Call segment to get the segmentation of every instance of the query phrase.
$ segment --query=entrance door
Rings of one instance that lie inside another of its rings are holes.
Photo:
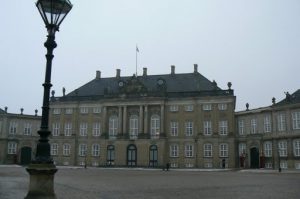
[[[21,161],[21,165],[26,165],[30,164],[31,160],[31,155],[32,151],[31,147],[22,147],[21,150],[21,159],[20,157]]]
[[[137,150],[135,145],[129,145],[127,148],[127,166],[136,166],[137,164]]]
[[[149,166],[152,167],[156,167],[158,164],[158,153],[157,146],[155,145],[151,145],[150,148],[150,152],[149,156],[150,154],[149,162]]]
[[[259,168],[259,152],[258,148],[254,147],[255,148],[251,148],[250,151],[251,164],[250,167],[253,168]]]

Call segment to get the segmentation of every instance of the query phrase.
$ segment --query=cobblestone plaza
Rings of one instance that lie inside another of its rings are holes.
[[[254,198],[258,199],[262,198],[283,199],[298,199],[300,195],[300,172],[290,170],[279,173],[275,170],[213,170],[209,171],[197,170],[178,170],[164,171],[157,169],[141,169],[137,168],[133,169],[109,168],[72,168],[60,167],[55,177],[55,191],[58,199],[121,199],[125,198],[138,199],[173,199],[198,198],[247,199]],[[27,192],[29,181],[28,175],[24,167],[0,166],[0,199],[12,199],[24,198]]]

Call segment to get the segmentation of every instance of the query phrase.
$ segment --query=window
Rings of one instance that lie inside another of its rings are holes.
[[[186,105],[185,107],[185,111],[189,112],[193,111],[194,106],[192,105]]]
[[[194,149],[193,151],[193,145],[191,144],[186,144],[185,147],[185,157],[193,157],[193,153]]]
[[[185,135],[188,136],[192,136],[193,134],[193,122],[192,121],[189,121],[185,122]]]
[[[222,135],[227,135],[228,133],[228,122],[226,121],[219,121],[219,134]]]
[[[170,109],[168,109],[172,112],[177,112],[178,110],[178,105],[170,105]]]
[[[294,152],[294,156],[299,157],[300,155],[300,140],[294,140],[293,142]]]
[[[64,135],[67,136],[71,136],[72,134],[72,123],[68,122],[66,123],[65,124]]]
[[[118,125],[119,121],[117,116],[111,116],[109,119],[109,138],[112,139],[116,138],[118,131]]]
[[[24,135],[31,135],[31,124],[29,123],[25,123],[24,126]]]
[[[100,156],[100,145],[98,144],[93,144],[92,147],[92,156],[96,157]]]
[[[17,130],[17,123],[15,122],[10,122],[9,133],[9,134],[14,135],[16,134]]]
[[[86,156],[87,150],[87,145],[85,144],[80,144],[79,147],[79,156]]]
[[[138,135],[138,116],[136,115],[132,115],[131,117],[130,115],[129,124],[129,131],[130,129],[129,133],[130,139],[137,139]]]
[[[73,109],[72,108],[68,108],[65,110],[65,114],[72,114],[73,113]]]
[[[204,131],[204,135],[211,135],[212,133],[212,128],[211,121],[204,121],[203,124]]]
[[[87,123],[85,122],[81,123],[80,124],[80,136],[87,136]]]
[[[69,144],[64,144],[63,147],[63,155],[66,156],[70,156],[71,149],[71,145]]]
[[[203,145],[204,150],[203,148],[204,155],[203,153],[204,157],[212,157],[212,151],[213,153],[212,148],[212,144],[208,143],[206,144]]]
[[[93,113],[101,113],[101,107],[94,107],[93,109]]]
[[[264,118],[264,132],[267,133],[271,132],[271,116],[270,115],[266,115]]]
[[[99,122],[94,122],[93,125],[93,133],[92,131],[93,136],[100,136],[101,134],[100,128],[101,126]]]
[[[55,115],[60,114],[61,110],[58,108],[54,108],[53,111],[54,116]]]
[[[293,112],[292,115],[293,124],[293,128],[294,130],[299,129],[300,129],[300,112]]]
[[[109,166],[114,165],[115,155],[115,149],[113,145],[108,145],[107,148],[107,165]]]
[[[278,142],[278,146],[279,156],[282,157],[287,157],[287,141],[283,140],[282,140]]]
[[[87,114],[88,112],[88,107],[81,107],[80,109],[80,113],[83,114]]]
[[[246,153],[246,143],[239,143],[239,156],[247,154]]]
[[[272,157],[272,142],[271,141],[267,141],[265,142],[264,143],[264,153],[265,157]]]
[[[218,105],[218,109],[221,110],[227,110],[227,104],[223,103],[219,104]]]
[[[251,134],[256,134],[257,132],[257,120],[255,119],[251,119],[250,123],[251,121],[251,129],[250,130]]]
[[[288,166],[287,161],[282,161],[281,159],[280,164],[280,168],[284,169],[288,169]]]
[[[239,120],[238,123],[239,135],[244,135],[245,134],[244,129],[244,120]]]
[[[174,145],[170,145],[170,157],[178,157],[178,152],[179,148],[177,144],[172,144]]]
[[[280,113],[280,115],[279,113],[277,117],[278,127],[278,131],[285,131],[286,129],[286,118],[284,113]]]
[[[53,156],[58,155],[58,144],[56,143],[52,143],[51,146],[51,155]]]
[[[17,143],[15,142],[8,142],[8,154],[17,154]]]
[[[228,157],[228,144],[224,143],[223,143],[219,145],[219,156],[222,157]]]
[[[52,126],[52,135],[55,136],[59,136],[60,126],[60,124],[58,123],[53,123]]]
[[[271,168],[273,167],[271,162],[266,162],[265,164],[265,168],[269,169],[273,169]]]
[[[174,121],[173,120],[170,124],[171,134],[171,136],[178,136],[178,122]]]
[[[211,104],[203,104],[203,110],[208,111],[212,110],[212,108]]]
[[[151,138],[159,138],[160,130],[160,119],[158,115],[153,115],[151,118]]]

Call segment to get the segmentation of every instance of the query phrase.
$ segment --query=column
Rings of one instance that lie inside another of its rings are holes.
[[[164,133],[164,105],[161,105],[161,112],[160,127],[160,134],[163,133]]]
[[[145,105],[144,116],[144,129],[143,129],[145,134],[149,133],[148,132],[148,107],[149,106]]]
[[[122,132],[122,108],[123,107],[119,106],[118,115],[119,125],[118,134],[122,134],[123,130]]]
[[[107,133],[105,132],[109,132],[108,131],[107,127],[108,129],[107,124],[108,124],[107,119],[107,107],[104,106],[103,109],[103,119],[102,124],[103,128],[102,126],[103,130],[102,132]]]
[[[143,129],[143,115],[144,115],[143,111],[143,107],[144,106],[140,105],[139,118],[139,133],[143,133],[144,132]]]
[[[127,106],[124,106],[123,109],[123,134],[126,134],[127,132],[127,128],[126,130],[127,126],[126,128],[127,120]]]

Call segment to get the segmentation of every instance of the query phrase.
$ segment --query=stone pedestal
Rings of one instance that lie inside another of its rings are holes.
[[[30,164],[26,170],[27,170],[30,176],[30,180],[29,189],[28,193],[25,199],[56,199],[56,197],[54,191],[54,175],[57,171],[57,170],[54,164]]]

